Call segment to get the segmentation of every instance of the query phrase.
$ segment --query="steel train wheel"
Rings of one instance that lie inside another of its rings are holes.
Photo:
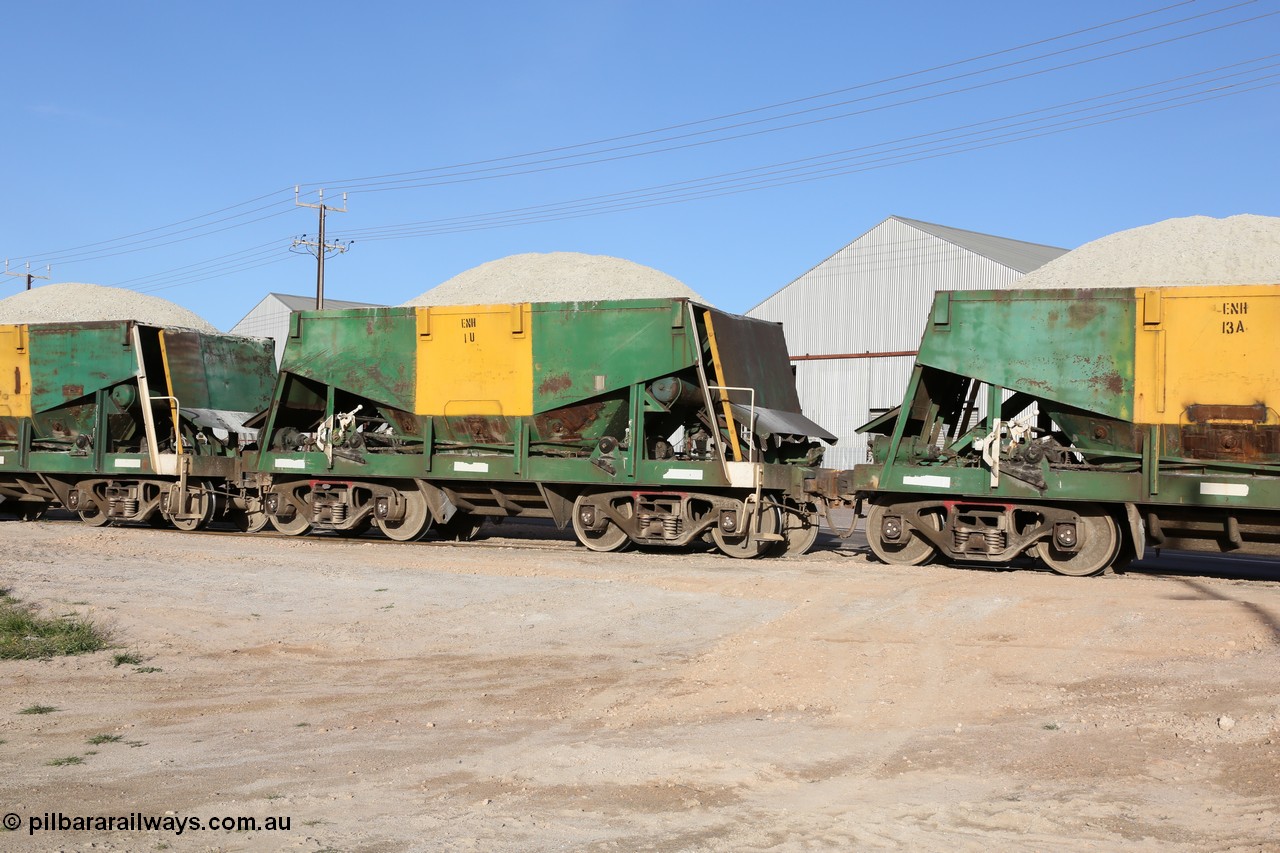
[[[190,518],[181,518],[167,515],[167,520],[179,531],[190,532],[204,528],[218,512],[220,498],[210,483],[202,483],[199,498],[202,508],[197,516]]]
[[[798,557],[807,553],[816,542],[820,527],[816,513],[803,511],[798,513],[783,511],[783,527],[782,532],[785,537],[784,542],[775,544],[770,550],[771,554],[784,557]]]
[[[786,544],[771,540],[756,538],[755,521],[753,516],[742,535],[731,537],[722,532],[718,526],[711,530],[713,542],[721,552],[731,557],[742,559],[749,559],[764,555],[773,545]],[[759,533],[767,535],[777,535],[782,528],[779,509],[771,504],[766,504],[760,508],[759,523]]]
[[[375,523],[379,530],[390,539],[397,541],[414,541],[421,537],[430,527],[432,516],[425,496],[420,491],[401,492],[406,504],[404,517],[398,521],[390,521],[382,519],[375,519]]]
[[[270,519],[264,511],[236,511],[230,514],[230,520],[237,530],[244,533],[257,533],[266,528],[270,523]]]
[[[580,495],[575,502],[573,513],[573,528],[578,541],[590,550],[600,552],[612,552],[621,551],[631,544],[630,538],[624,530],[611,520],[606,519],[605,527],[598,531],[588,529],[583,523],[580,510],[585,501],[594,499],[589,495]]]
[[[77,514],[82,522],[91,527],[100,527],[108,524],[112,521],[101,508],[95,505],[92,509],[83,510],[79,510]]]
[[[937,551],[931,543],[914,533],[914,529],[904,518],[902,523],[904,528],[901,542],[887,541],[883,536],[883,524],[884,518],[892,507],[891,505],[873,504],[868,513],[866,527],[866,536],[870,549],[877,558],[886,564],[902,566],[913,566],[924,565],[936,557]]]
[[[1102,572],[1112,564],[1118,554],[1120,543],[1119,531],[1114,519],[1101,506],[1086,504],[1075,509],[1081,520],[1078,530],[1079,550],[1072,552],[1060,550],[1052,538],[1038,543],[1038,556],[1052,571],[1063,575],[1081,577],[1094,575]]]

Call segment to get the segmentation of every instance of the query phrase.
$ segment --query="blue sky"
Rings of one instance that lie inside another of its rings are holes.
[[[295,183],[310,202],[322,186],[333,203],[347,186],[349,211],[329,217],[329,236],[356,242],[326,266],[327,297],[397,304],[479,263],[516,253],[565,250],[614,255],[661,268],[728,310],[746,310],[891,214],[1069,248],[1115,231],[1179,215],[1280,214],[1280,86],[1280,0],[1116,3],[618,2],[392,3],[26,3],[8,8],[0,253],[14,269],[53,262],[52,280],[120,285],[172,299],[226,329],[268,292],[313,293],[315,260],[288,252],[291,237],[315,233],[315,211],[293,207]]]

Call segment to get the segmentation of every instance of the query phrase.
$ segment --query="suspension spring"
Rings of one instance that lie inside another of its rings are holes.
[[[665,539],[674,539],[679,536],[681,525],[681,518],[677,516],[669,516],[664,518],[662,522],[663,528],[663,534]]]
[[[122,501],[122,514],[126,517],[133,517],[138,514],[140,502],[136,499],[129,499]]]
[[[1007,534],[1005,531],[996,529],[987,529],[983,534],[988,554],[994,554],[999,553],[1005,549],[1007,542]]]
[[[346,520],[348,509],[347,504],[339,503],[331,506],[331,519],[333,523],[340,524]]]

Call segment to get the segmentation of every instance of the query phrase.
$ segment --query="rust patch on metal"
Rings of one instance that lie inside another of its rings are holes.
[[[534,421],[536,431],[540,437],[554,439],[579,439],[587,428],[596,422],[604,405],[600,403],[592,403],[557,410],[535,416]]]
[[[1219,421],[1258,424],[1265,423],[1267,419],[1267,406],[1261,403],[1250,405],[1217,405],[1193,404],[1187,407],[1186,412],[1188,420],[1193,423],[1207,423]]]
[[[412,435],[417,435],[419,431],[418,420],[417,416],[397,409],[384,410],[384,416],[392,422],[401,434]]]
[[[63,386],[62,391],[64,399],[69,400],[75,399],[84,396],[84,389],[83,385],[73,385],[69,384]]]
[[[540,395],[551,396],[567,390],[571,388],[573,384],[571,376],[567,373],[547,377],[539,386],[538,391]]]
[[[1183,453],[1190,458],[1205,459],[1223,459],[1241,462],[1274,461],[1280,454],[1280,427],[1254,424],[1193,424],[1181,427],[1180,431]]]
[[[1070,328],[1083,328],[1099,316],[1104,311],[1104,306],[1094,301],[1090,298],[1081,298],[1070,303],[1067,308],[1067,323]]]

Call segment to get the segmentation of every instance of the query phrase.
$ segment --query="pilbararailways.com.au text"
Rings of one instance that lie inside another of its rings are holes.
[[[4,830],[18,831],[25,825],[28,836],[41,832],[137,832],[160,831],[181,835],[185,832],[215,831],[223,832],[290,831],[292,821],[290,816],[272,816],[260,817],[227,815],[206,817],[167,815],[149,815],[137,812],[120,815],[89,816],[52,812],[23,816],[10,812],[3,817]]]

